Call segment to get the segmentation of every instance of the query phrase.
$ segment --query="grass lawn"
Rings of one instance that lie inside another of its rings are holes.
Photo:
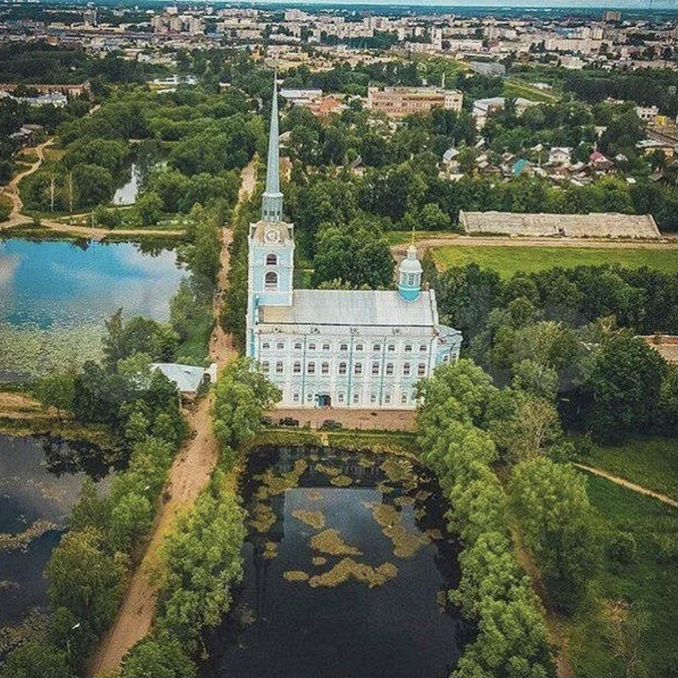
[[[581,463],[608,471],[632,482],[678,499],[678,446],[675,440],[662,438],[647,438],[628,441],[624,445],[605,447],[595,447],[591,455],[581,459]]]
[[[601,570],[593,577],[591,601],[565,623],[575,675],[581,678],[616,678],[622,676],[675,676],[678,672],[678,610],[676,604],[678,588],[676,511],[654,500],[618,486],[604,479],[587,475],[589,498],[600,515],[604,543],[608,543],[613,535],[621,530],[632,533],[637,545],[637,560],[628,564],[621,564],[605,553]],[[627,647],[636,652],[639,663],[633,664],[618,655],[617,646],[613,640],[615,627],[622,632]],[[627,620],[620,625],[615,623],[615,619]]]
[[[475,262],[482,268],[495,270],[504,278],[509,278],[518,272],[531,273],[556,267],[571,268],[582,265],[618,264],[625,267],[636,268],[644,266],[668,273],[678,273],[678,259],[673,248],[660,249],[584,248],[512,246],[457,246],[452,244],[432,250],[433,257],[439,271],[455,266],[463,266]]]

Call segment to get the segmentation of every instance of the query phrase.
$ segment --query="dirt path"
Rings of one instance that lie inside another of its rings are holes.
[[[29,152],[34,151],[37,153],[37,159],[30,167],[17,174],[4,189],[3,194],[8,196],[13,204],[13,208],[8,220],[1,224],[0,228],[6,228],[32,222],[31,218],[21,213],[23,205],[20,195],[19,186],[23,179],[37,171],[44,160],[45,149],[54,143],[54,139],[50,138],[36,147],[33,148],[29,147],[24,150]]]
[[[595,475],[603,478],[637,493],[656,499],[665,504],[674,508],[678,508],[678,502],[670,497],[636,484],[603,470],[578,463],[573,463],[574,466]]]
[[[114,624],[102,640],[91,662],[89,674],[93,676],[112,675],[119,667],[126,653],[151,630],[156,607],[163,540],[172,530],[178,515],[191,507],[210,480],[218,459],[218,446],[213,434],[210,412],[211,396],[198,402],[193,410],[187,413],[191,435],[172,465],[163,494],[163,501],[158,510],[153,531],[140,564],[134,572]],[[210,341],[210,355],[220,369],[238,354],[231,338],[216,321]],[[229,249],[232,231],[224,229],[221,259],[222,266],[218,278],[218,291],[215,297],[215,312],[217,319],[228,282],[228,273],[230,264]],[[252,192],[255,181],[254,161],[243,170],[239,203]]]
[[[512,527],[511,532],[515,548],[515,553],[519,564],[531,579],[532,587],[544,606],[544,617],[549,640],[555,647],[556,674],[557,678],[573,678],[575,673],[570,660],[568,639],[564,628],[563,619],[554,611],[549,603],[545,587],[538,567],[522,541],[522,535],[516,527]]]
[[[421,256],[425,250],[449,246],[470,247],[536,247],[612,249],[637,249],[672,250],[676,248],[676,241],[668,238],[660,241],[645,241],[598,239],[590,238],[561,238],[505,237],[501,236],[491,237],[474,236],[450,234],[449,236],[417,239],[415,243]],[[394,245],[391,249],[395,257],[399,259],[404,258],[410,242]]]

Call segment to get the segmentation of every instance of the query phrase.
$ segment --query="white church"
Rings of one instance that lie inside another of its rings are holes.
[[[422,267],[413,244],[399,267],[398,291],[293,289],[294,225],[283,220],[283,196],[280,191],[279,164],[279,132],[277,87],[274,83],[265,192],[263,196],[261,220],[249,227],[247,335],[246,354],[257,361],[265,374],[283,392],[280,407],[296,408],[413,409],[417,406],[416,383],[430,375],[437,365],[458,360],[462,337],[459,331],[439,324],[435,290],[421,288]]]

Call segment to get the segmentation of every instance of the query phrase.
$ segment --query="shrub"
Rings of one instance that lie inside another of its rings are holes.
[[[607,543],[607,553],[610,558],[622,564],[631,564],[637,561],[637,544],[633,534],[625,531],[616,531]]]

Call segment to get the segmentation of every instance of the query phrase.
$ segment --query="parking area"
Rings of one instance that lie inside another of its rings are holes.
[[[416,411],[410,410],[359,410],[328,408],[305,409],[301,408],[277,408],[267,412],[267,416],[276,424],[283,418],[291,418],[299,421],[299,427],[309,426],[313,429],[319,429],[325,420],[332,420],[341,424],[344,429],[377,430],[412,431],[416,430]]]

